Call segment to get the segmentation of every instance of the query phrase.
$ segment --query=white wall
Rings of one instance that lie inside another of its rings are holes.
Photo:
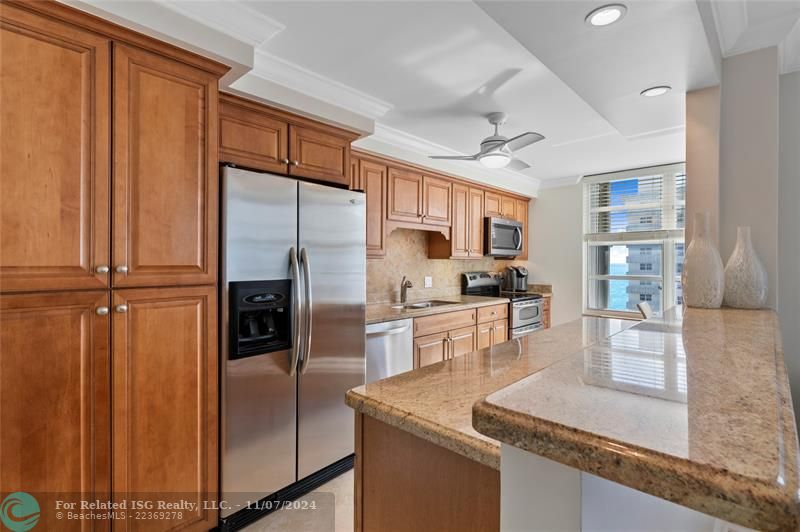
[[[725,263],[735,247],[737,226],[751,226],[754,246],[766,269],[769,279],[768,307],[777,308],[778,258],[778,77],[779,65],[777,47],[772,47],[724,59],[722,64],[720,152],[720,252]]]
[[[529,232],[529,257],[531,282],[552,283],[553,293],[551,312],[551,323],[555,325],[577,319],[581,316],[583,307],[582,302],[582,190],[580,184],[554,188],[540,189],[538,198],[531,202],[529,217],[531,228]]]
[[[719,197],[720,87],[716,86],[686,93],[686,169],[687,181],[685,231],[685,240],[687,247],[690,242],[693,231],[694,212],[709,211],[711,220],[710,235],[716,245],[719,245]]]
[[[800,72],[780,76],[780,120],[779,179],[779,260],[778,269],[780,292],[779,309],[786,361],[797,414],[800,410],[800,380],[800,207],[798,203],[800,199]]]

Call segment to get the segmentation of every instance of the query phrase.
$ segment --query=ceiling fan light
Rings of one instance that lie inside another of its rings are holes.
[[[508,165],[511,159],[510,155],[500,151],[495,152],[490,152],[479,157],[479,160],[484,167],[495,169],[502,168]]]

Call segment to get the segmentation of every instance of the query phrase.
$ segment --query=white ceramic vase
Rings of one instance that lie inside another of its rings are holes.
[[[729,307],[754,309],[764,307],[767,298],[768,282],[766,270],[756,254],[752,244],[750,227],[737,227],[737,240],[735,248],[725,267],[725,281],[724,304]]]
[[[683,282],[683,299],[685,304],[690,307],[711,308],[719,308],[723,300],[725,280],[722,261],[718,251],[709,237],[710,217],[709,212],[699,212],[694,215],[694,228],[692,240],[686,251],[682,278]]]

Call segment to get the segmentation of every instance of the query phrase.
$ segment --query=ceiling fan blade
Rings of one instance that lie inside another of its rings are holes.
[[[477,160],[477,155],[472,155],[470,156],[428,156],[432,159],[445,160]]]
[[[506,168],[517,171],[526,170],[524,169],[530,168],[530,165],[519,159],[513,158],[506,167]]]
[[[529,145],[543,140],[545,137],[539,133],[531,132],[527,132],[510,139],[505,142],[504,146],[508,148],[513,152],[521,149]]]

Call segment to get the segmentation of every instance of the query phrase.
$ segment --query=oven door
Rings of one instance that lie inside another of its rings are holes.
[[[512,257],[522,254],[523,235],[522,224],[516,221],[501,218],[487,217],[485,220],[485,255],[492,256]]]
[[[530,300],[515,302],[511,304],[511,319],[510,328],[514,329],[542,324],[542,319],[543,299],[536,300]]]

